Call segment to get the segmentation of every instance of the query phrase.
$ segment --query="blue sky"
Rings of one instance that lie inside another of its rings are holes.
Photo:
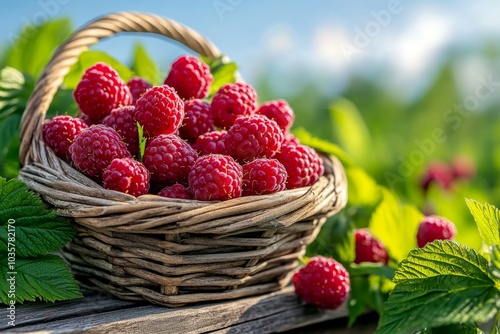
[[[500,38],[499,2],[490,1],[443,0],[438,2],[429,0],[341,1],[314,0],[310,1],[220,0],[198,1],[162,0],[81,1],[75,0],[24,0],[3,2],[0,17],[0,47],[9,43],[9,39],[16,35],[23,24],[36,23],[43,19],[64,16],[71,18],[75,27],[81,26],[94,18],[110,12],[123,11],[149,12],[173,19],[194,29],[213,41],[221,50],[239,64],[243,75],[250,82],[262,69],[271,67],[284,82],[304,79],[304,75],[319,76],[340,89],[348,76],[354,72],[373,73],[379,68],[390,67],[393,73],[391,80],[398,85],[404,82],[421,82],[439,63],[440,55],[452,45],[465,44],[472,47],[485,38]],[[115,37],[96,46],[123,61],[127,61],[133,44],[141,40],[164,71],[170,62],[185,50],[162,40],[140,36]]]

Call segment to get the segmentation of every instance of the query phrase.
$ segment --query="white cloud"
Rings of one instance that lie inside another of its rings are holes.
[[[267,31],[264,37],[265,49],[271,56],[275,56],[289,51],[293,49],[296,45],[295,39],[294,37],[292,28],[289,25],[281,24],[272,27]]]

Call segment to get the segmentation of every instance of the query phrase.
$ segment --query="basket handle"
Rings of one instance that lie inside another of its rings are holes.
[[[21,121],[21,140],[19,156],[20,161],[24,166],[29,160],[29,151],[32,141],[39,138],[42,125],[47,111],[57,91],[63,82],[64,78],[83,52],[100,40],[124,32],[143,32],[159,34],[181,43],[201,55],[209,57],[216,57],[220,55],[220,51],[208,40],[193,30],[174,21],[151,14],[127,12],[120,12],[101,17],[78,30],[74,33],[57,49],[38,80],[34,89],[29,99]]]

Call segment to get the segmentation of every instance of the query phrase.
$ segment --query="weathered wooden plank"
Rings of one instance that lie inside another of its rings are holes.
[[[175,309],[143,304],[131,307],[131,303],[109,299],[109,307],[116,307],[108,310],[104,307],[106,299],[102,303],[100,308],[90,304],[98,304],[99,300],[88,298],[82,300],[55,304],[49,311],[42,308],[38,310],[20,307],[18,311],[18,317],[22,318],[25,311],[29,315],[27,320],[18,323],[16,327],[8,330],[12,333],[28,332],[59,333],[127,333],[180,333],[247,333],[251,332],[260,333],[280,332],[322,321],[343,317],[347,314],[344,306],[334,311],[319,310],[304,304],[295,295],[291,286],[281,291],[265,295],[232,301],[186,307]],[[79,313],[72,311],[65,311],[58,316],[58,311],[75,308],[79,308]],[[48,317],[45,321],[41,320],[44,315]],[[72,305],[76,302],[80,302],[80,306]]]

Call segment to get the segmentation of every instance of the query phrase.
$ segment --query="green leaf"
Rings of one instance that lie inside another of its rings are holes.
[[[145,150],[147,142],[147,138],[144,137],[144,132],[143,127],[138,121],[136,124],[138,129],[139,145],[139,152],[138,161],[142,162],[142,160]]]
[[[203,57],[200,57],[202,61],[209,65],[211,73],[214,79],[212,83],[209,95],[211,96],[220,89],[223,85],[236,82],[237,76],[237,72],[238,68],[236,63],[232,62],[225,56],[220,56],[216,58]]]
[[[14,263],[14,270],[9,270],[7,258],[3,257],[1,261],[0,276],[5,278],[0,281],[0,302],[8,305],[12,299],[16,302],[33,301],[37,299],[50,302],[78,298],[82,297],[77,283],[72,276],[65,263],[60,257],[50,254],[31,258],[16,257]],[[13,286],[9,282],[16,282]]]
[[[5,178],[0,178],[0,222],[1,226],[0,235],[1,245],[5,245],[0,250],[0,254],[5,254],[9,238],[15,238],[16,255],[25,257],[41,255],[58,250],[75,236],[76,232],[72,226],[64,219],[56,215],[54,211],[49,211],[45,209],[40,198],[29,191],[22,181],[15,179],[10,180],[7,182]]]
[[[355,275],[351,277],[351,290],[349,298],[349,320],[348,325],[351,326],[359,316],[365,313],[367,309],[374,310],[380,314],[383,312],[384,302],[387,300],[388,292],[392,290],[393,284],[388,280],[380,276],[372,275],[367,277]],[[389,290],[387,287],[389,285]]]
[[[29,96],[34,86],[33,80],[31,80],[29,76],[24,75],[16,69],[12,67],[4,67],[0,72],[0,121],[2,121],[9,116],[17,113],[20,114],[24,111]]]
[[[127,82],[134,74],[128,67],[124,65],[116,59],[109,55],[101,51],[90,50],[81,54],[78,61],[74,64],[67,75],[64,80],[63,86],[67,89],[71,90],[76,88],[86,70],[95,64],[99,62],[103,62],[109,65],[117,71],[123,81]]]
[[[414,249],[405,260],[400,263],[394,278],[396,285],[385,306],[385,310],[380,320],[377,333],[389,333],[393,334],[406,333],[428,327],[435,327],[459,323],[470,324],[487,322],[500,308],[499,290],[495,287],[495,282],[487,275],[488,261],[472,248],[450,241],[433,241],[421,249]]]
[[[466,199],[467,206],[469,207],[470,211],[474,218],[478,227],[479,232],[482,238],[484,243],[490,246],[497,244],[500,244],[500,211],[494,206],[487,203],[481,204],[478,202],[470,199]]]
[[[423,330],[416,331],[415,334],[484,334],[484,332],[475,325],[463,324],[452,324],[454,325],[449,325],[432,328],[428,328]]]
[[[348,182],[348,204],[355,206],[374,206],[378,204],[382,197],[381,187],[377,184],[375,180],[371,177],[363,170],[357,167],[350,167],[345,169]]]
[[[491,250],[490,253],[490,259],[489,272],[492,276],[493,278],[497,280],[496,285],[497,283],[497,287],[500,291],[500,245],[494,245]]]
[[[136,44],[134,51],[132,65],[132,69],[136,75],[143,78],[153,85],[158,85],[162,84],[160,73],[158,68],[152,59],[147,52],[145,48],[142,44]]]
[[[419,224],[424,215],[413,206],[409,205],[401,205],[396,197],[388,190],[384,188],[382,191],[383,195],[383,199],[373,214],[370,220],[369,227],[373,235],[384,244],[391,258],[398,262],[404,259],[410,250],[416,248],[416,237]]]
[[[387,266],[380,263],[372,263],[367,262],[359,264],[351,263],[349,267],[349,272],[350,276],[360,276],[375,275],[387,278],[387,279],[391,280],[394,278],[395,270],[392,268]]]

